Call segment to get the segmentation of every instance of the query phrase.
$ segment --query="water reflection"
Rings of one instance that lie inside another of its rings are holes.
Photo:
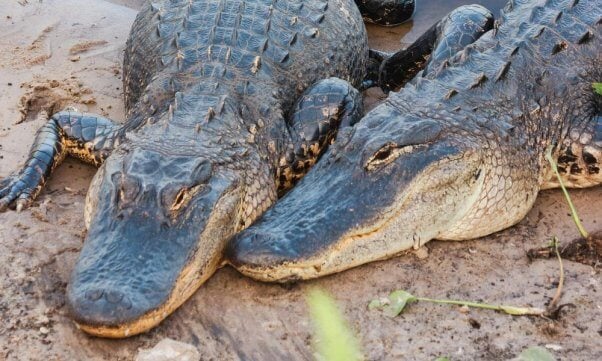
[[[370,46],[377,49],[389,51],[394,51],[406,46],[414,41],[432,25],[452,10],[462,5],[471,4],[479,4],[484,6],[491,10],[497,18],[501,8],[506,4],[507,0],[417,0],[417,10],[413,20],[399,26],[395,27],[384,28],[376,25],[366,24],[368,30],[370,41]]]

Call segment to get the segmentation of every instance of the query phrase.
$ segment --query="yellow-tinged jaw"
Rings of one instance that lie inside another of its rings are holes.
[[[88,334],[99,337],[112,338],[124,338],[140,334],[150,330],[156,326],[186,301],[220,266],[221,258],[216,257],[202,269],[198,266],[205,261],[204,257],[197,257],[199,258],[190,264],[182,271],[175,284],[174,289],[167,301],[158,308],[151,311],[136,320],[113,326],[108,326],[79,323],[75,321],[76,326]],[[199,279],[199,274],[202,275]]]
[[[360,168],[338,163],[314,169],[289,193],[252,226],[237,235],[228,245],[226,253],[228,262],[244,274],[263,281],[285,282],[292,280],[313,278],[341,271],[365,263],[390,257],[413,247],[418,247],[460,223],[471,210],[483,189],[485,178],[479,153],[468,150],[464,151],[444,145],[399,150],[385,146],[374,156],[366,157],[369,166]],[[323,169],[328,169],[328,174],[319,173]]]

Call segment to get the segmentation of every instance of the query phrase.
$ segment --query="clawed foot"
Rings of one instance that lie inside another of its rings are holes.
[[[6,211],[9,207],[14,205],[18,213],[19,212],[31,204],[33,197],[32,195],[34,190],[27,186],[27,174],[20,174],[16,175],[12,175],[0,180],[0,212]]]

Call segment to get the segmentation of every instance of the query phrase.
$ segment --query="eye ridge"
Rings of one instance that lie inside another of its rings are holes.
[[[424,144],[412,145],[407,145],[401,146],[395,143],[387,143],[372,155],[367,161],[365,167],[366,170],[371,171],[379,169],[391,163],[396,159],[403,154],[411,153],[417,148],[421,148],[425,146]]]
[[[198,185],[196,186],[183,188],[179,191],[175,197],[172,205],[169,209],[173,212],[176,212],[186,206],[193,197],[195,195],[205,186],[201,185]]]

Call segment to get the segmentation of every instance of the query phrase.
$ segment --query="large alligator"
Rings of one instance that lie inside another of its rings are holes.
[[[227,247],[228,261],[244,274],[264,281],[281,281],[312,278],[341,271],[371,261],[387,258],[432,240],[464,240],[482,236],[507,228],[521,220],[532,207],[539,190],[554,187],[558,184],[544,155],[549,148],[558,163],[564,182],[573,187],[593,186],[602,183],[602,96],[593,91],[591,83],[602,80],[602,0],[512,0],[507,4],[492,30],[424,76],[419,76],[397,93],[392,93],[384,103],[371,111],[354,127],[340,130],[335,143],[299,183],[253,225],[237,235]]]
[[[145,4],[134,23],[126,47],[124,62],[124,88],[127,120],[123,126],[97,115],[66,111],[55,113],[37,134],[28,159],[20,171],[0,181],[0,211],[12,206],[19,210],[30,205],[54,169],[68,154],[100,167],[90,186],[85,206],[86,240],[67,290],[69,307],[76,322],[87,333],[109,337],[125,337],[150,329],[183,303],[220,265],[226,241],[258,217],[311,166],[334,137],[338,126],[353,124],[361,115],[361,102],[355,86],[363,80],[369,55],[363,17],[388,25],[406,20],[414,11],[414,0],[358,0],[363,15],[351,0],[159,0]]]

